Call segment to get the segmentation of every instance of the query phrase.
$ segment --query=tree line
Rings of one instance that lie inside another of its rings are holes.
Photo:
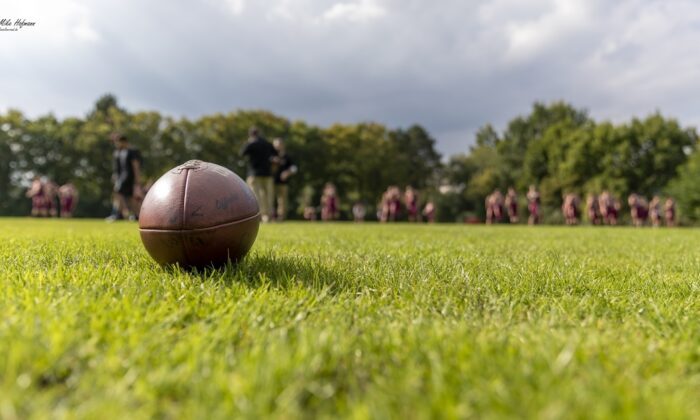
[[[76,216],[101,217],[109,213],[113,146],[109,140],[111,132],[123,132],[143,154],[143,178],[154,180],[171,167],[191,159],[199,159],[224,165],[244,177],[245,166],[238,153],[247,138],[247,129],[255,124],[268,139],[282,137],[300,170],[290,183],[291,217],[300,217],[305,207],[317,204],[326,181],[335,183],[340,198],[341,214],[348,219],[353,202],[364,202],[372,216],[383,191],[390,185],[412,186],[420,192],[421,202],[430,199],[436,204],[438,221],[459,221],[484,217],[484,197],[496,189],[504,190],[511,186],[524,193],[530,185],[537,185],[540,190],[546,221],[555,222],[564,194],[609,191],[623,198],[631,193],[673,195],[678,203],[679,213],[686,222],[700,221],[700,154],[697,148],[698,132],[658,113],[618,124],[607,121],[597,122],[585,111],[563,102],[535,103],[529,114],[512,119],[500,133],[490,123],[479,129],[473,142],[465,138],[465,153],[451,156],[445,162],[435,148],[435,139],[420,125],[391,129],[379,123],[339,124],[323,127],[288,119],[263,110],[246,110],[208,115],[196,119],[176,118],[151,111],[131,112],[121,107],[113,95],[103,95],[86,116],[58,119],[51,114],[31,119],[14,109],[0,115],[0,215],[27,215],[31,205],[24,195],[30,179],[35,175],[47,176],[60,184],[71,180],[81,192]]]

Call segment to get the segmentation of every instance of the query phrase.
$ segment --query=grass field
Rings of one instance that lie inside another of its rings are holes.
[[[267,417],[480,418],[522,417],[555,418],[700,418],[700,230],[604,228],[369,225],[289,223],[263,226],[251,255],[239,266],[211,272],[191,273],[157,267],[142,248],[135,224],[52,220],[0,219],[0,418],[193,418]]]

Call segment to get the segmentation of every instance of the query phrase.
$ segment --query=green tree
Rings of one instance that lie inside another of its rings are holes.
[[[507,171],[503,176],[507,184],[516,186],[521,189],[526,188],[529,181],[528,176],[523,174],[523,168],[528,150],[532,143],[542,138],[551,127],[558,124],[565,123],[572,127],[584,126],[589,120],[588,113],[584,110],[579,110],[564,102],[555,102],[549,105],[535,102],[531,113],[524,117],[517,117],[509,122],[506,129],[496,147]]]
[[[665,191],[666,193],[674,198],[678,207],[679,216],[694,222],[700,221],[700,183],[697,182],[700,177],[700,150],[696,147],[685,163],[678,168],[678,173],[677,177],[670,181]]]
[[[410,185],[417,188],[425,188],[435,182],[434,177],[441,168],[441,156],[435,149],[435,141],[421,125],[413,125],[406,130],[400,129],[390,131],[388,135],[393,149],[389,152],[393,158],[393,167],[401,171],[391,175],[393,183],[405,186]]]

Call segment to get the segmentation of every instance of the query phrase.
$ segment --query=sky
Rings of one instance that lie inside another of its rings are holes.
[[[622,122],[658,111],[688,127],[700,125],[700,2],[679,0],[340,0],[0,0],[0,18],[35,22],[16,31],[0,31],[0,113],[15,107],[31,117],[51,112],[60,117],[86,115],[98,97],[107,92],[115,94],[121,105],[131,111],[154,110],[176,117],[191,117],[240,109],[266,109],[285,117],[320,125],[374,121],[393,128],[422,124],[437,141],[437,148],[444,156],[468,152],[476,131],[487,122],[502,130],[510,119],[528,113],[533,103],[563,100],[588,111],[595,119]]]

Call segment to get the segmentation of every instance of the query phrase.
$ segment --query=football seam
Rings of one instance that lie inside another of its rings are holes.
[[[189,179],[189,169],[185,169],[185,180],[183,184],[182,200],[181,207],[181,223],[180,230],[183,230],[186,225],[187,227],[186,218],[187,194],[188,185]]]
[[[156,232],[179,233],[184,233],[201,232],[218,229],[226,226],[240,223],[249,221],[261,216],[259,210],[257,213],[251,216],[242,219],[238,219],[234,221],[224,223],[209,227],[204,228],[188,229],[169,229],[147,228],[139,228],[139,232]]]
[[[180,231],[182,231],[187,224],[185,219],[186,215],[187,193],[190,169],[185,169],[185,181],[183,186],[182,201],[181,209],[182,209],[181,223]],[[182,240],[181,246],[183,254],[185,261],[190,261],[188,247],[186,243]]]

